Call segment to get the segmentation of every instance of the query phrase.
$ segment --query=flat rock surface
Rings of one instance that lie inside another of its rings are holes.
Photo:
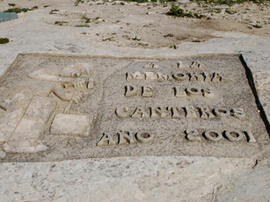
[[[214,55],[191,57],[184,57],[173,60],[159,58],[155,59],[104,57],[82,57],[37,55],[20,55],[0,80],[2,98],[6,111],[1,113],[3,118],[10,122],[17,122],[15,127],[9,131],[10,125],[2,125],[2,130],[5,138],[3,148],[8,154],[2,161],[52,161],[82,158],[153,155],[186,155],[228,157],[252,157],[258,153],[263,152],[269,143],[269,136],[266,128],[269,124],[266,119],[262,106],[258,99],[252,76],[239,55]],[[30,90],[28,97],[32,97],[30,101],[25,97],[27,107],[23,106],[24,112],[19,121],[9,115],[20,109],[21,105],[9,105],[10,100],[14,100],[20,94],[22,87]]]
[[[10,39],[9,44],[0,45],[0,74],[3,75],[15,60],[18,54],[25,53],[60,54],[73,57],[80,55],[91,56],[142,57],[147,59],[156,58],[163,58],[175,60],[183,56],[196,56],[206,54],[242,54],[245,61],[252,74],[259,99],[267,118],[270,118],[270,98],[269,94],[270,84],[270,52],[269,5],[247,3],[230,6],[225,5],[207,6],[190,3],[181,6],[191,12],[206,15],[206,18],[199,19],[191,18],[176,18],[165,15],[171,5],[166,7],[162,4],[154,5],[150,3],[139,4],[132,2],[118,2],[86,1],[75,6],[73,1],[33,1],[19,0],[14,2],[16,7],[29,8],[38,5],[38,9],[24,13],[19,13],[19,18],[11,21],[0,23],[0,37],[6,37]],[[266,144],[263,149],[251,156],[243,158],[226,158],[186,156],[145,156],[101,158],[44,162],[8,162],[0,164],[0,201],[253,201],[270,201],[269,171],[269,148]],[[10,134],[32,99],[31,90],[21,86],[20,92],[17,96],[15,91],[9,95],[14,98],[5,102],[0,101],[0,143],[3,144],[9,136],[4,134]],[[7,102],[13,111],[8,117],[14,119],[8,123],[3,115],[7,110]],[[10,1],[4,0],[0,2],[1,11],[8,10]],[[30,140],[26,144],[37,150],[40,142]],[[30,60],[22,66],[26,69],[34,65]],[[8,153],[0,150],[0,158],[7,158]],[[90,82],[89,89],[95,90],[95,84]],[[61,96],[65,99],[70,99],[70,93]],[[79,101],[81,96],[77,96],[74,102]],[[16,106],[21,106],[21,110],[15,110]],[[63,75],[70,71],[64,71]],[[37,71],[34,75],[40,75]],[[47,122],[53,122],[50,118]]]
[[[255,161],[246,159],[224,159],[192,157],[139,157],[120,158],[79,160],[45,163],[3,163],[0,167],[1,174],[0,197],[1,201],[120,201],[227,201],[258,201],[256,202],[268,201],[269,197],[269,162],[265,161],[256,166]]]

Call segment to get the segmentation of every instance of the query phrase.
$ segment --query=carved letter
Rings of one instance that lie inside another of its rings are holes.
[[[200,81],[204,81],[205,80],[205,76],[204,73],[201,73],[197,74],[197,80]]]
[[[192,106],[188,107],[190,106],[186,107],[183,107],[183,110],[184,108],[186,118],[197,118],[197,116],[195,108]]]
[[[230,114],[228,110],[223,108],[218,108],[220,109],[214,109],[214,112],[216,116],[223,117],[228,116]]]
[[[243,133],[239,132],[241,131],[233,130],[235,131],[225,131],[224,134],[227,139],[232,142],[237,142],[242,140],[244,136]]]
[[[144,74],[143,74],[139,72],[136,72],[132,73],[127,73],[126,76],[127,74],[127,79],[128,81],[133,80],[141,80],[145,79]]]
[[[171,107],[172,114],[172,118],[181,118],[180,111],[181,109],[183,114],[184,110],[181,108],[175,107]]]
[[[215,117],[211,111],[208,107],[200,107],[202,108],[198,108],[200,115],[201,118],[203,119],[214,118]]]
[[[172,75],[175,80],[180,81],[189,80],[189,76],[187,74],[183,73],[177,73]]]
[[[118,144],[125,144],[129,143],[127,144],[132,144],[136,143],[135,136],[134,138],[135,134],[133,134],[127,131],[123,132],[124,131],[120,131],[118,134],[119,138],[119,140]]]
[[[103,135],[97,144],[97,146],[113,145],[115,144],[115,143],[111,135],[106,135],[104,132]]]
[[[237,108],[239,109],[232,109],[231,111],[231,115],[236,118],[240,119],[244,118],[245,114],[243,109],[241,108]]]
[[[186,92],[180,87],[173,87],[175,97],[181,98],[179,97],[185,97],[186,96]]]
[[[152,72],[145,72],[144,75],[145,75],[145,79],[150,81],[157,80],[157,76],[156,73]]]
[[[130,117],[130,111],[128,107],[124,106],[122,107],[116,108],[116,112],[115,110],[116,115],[120,118],[126,118]]]
[[[212,75],[212,77],[211,81],[214,82],[218,82],[222,81],[222,76],[218,73],[214,72]]]
[[[201,66],[200,62],[198,61],[193,61],[190,66],[190,68],[200,68]]]
[[[148,133],[144,133],[146,132],[142,133],[138,133],[137,132],[136,137],[138,141],[138,142],[142,143],[146,143],[152,141],[153,137],[153,136]]]
[[[139,119],[144,118],[150,118],[150,111],[148,114],[143,108],[139,107],[137,108],[136,108],[134,112],[131,116],[133,118],[141,118]]]
[[[191,141],[201,141],[201,137],[199,137],[199,134],[197,130],[189,130],[189,129],[185,131],[186,135],[186,138]]]
[[[145,97],[152,97],[153,91],[151,86],[143,86],[142,89],[142,96]]]
[[[213,91],[212,93],[210,89],[202,89],[202,95],[205,97],[212,98],[214,95]]]
[[[171,109],[170,111],[169,107],[163,108],[165,107],[157,107],[153,109],[152,110],[151,117],[156,118],[160,117],[162,118],[166,118],[170,116],[171,116]]]
[[[209,73],[205,72],[202,73],[205,79],[203,80],[206,82],[210,82],[211,80],[211,75]]]
[[[155,69],[160,68],[159,65],[153,63],[149,63],[145,65],[144,68],[151,68]]]
[[[198,77],[196,73],[190,73],[188,74],[190,78],[189,81],[197,81],[198,79]]]
[[[185,90],[187,94],[187,95],[192,96],[197,95],[201,95],[202,94],[200,90],[196,88],[186,88]]]
[[[178,61],[177,64],[177,68],[184,68],[184,65],[182,61]]]
[[[125,96],[129,97],[133,96],[137,96],[138,94],[138,88],[134,86],[130,85],[126,85],[128,86],[125,86]]]
[[[256,140],[251,131],[243,131],[243,132],[245,135],[247,139],[247,142],[251,143],[255,143],[256,141]]]
[[[208,132],[207,130],[204,134],[204,135],[206,138],[206,139],[217,142],[218,141],[222,139],[223,137],[221,133],[216,131],[210,130]]]
[[[162,72],[157,72],[157,80],[160,81],[164,81],[168,80],[168,75],[161,73]]]

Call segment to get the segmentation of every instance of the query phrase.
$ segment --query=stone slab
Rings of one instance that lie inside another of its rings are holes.
[[[11,135],[8,140],[4,145],[4,150],[7,152],[22,153],[26,152],[29,153],[43,151],[48,148],[40,143],[40,138],[43,134],[44,130],[46,129],[46,125],[49,120],[55,109],[56,103],[48,98],[35,96],[31,101],[28,106],[23,116],[19,122],[18,122],[16,127],[14,131]]]
[[[210,55],[191,57],[180,57],[176,59],[155,58],[151,59],[142,58],[86,57],[34,54],[19,56],[0,81],[0,85],[5,87],[0,93],[8,97],[11,90],[16,91],[20,85],[26,86],[36,95],[54,100],[58,104],[54,113],[67,114],[88,115],[93,117],[91,133],[87,138],[80,138],[72,136],[55,136],[50,129],[50,121],[48,123],[41,140],[49,149],[42,154],[38,153],[29,155],[19,154],[7,155],[2,161],[8,161],[16,159],[16,161],[46,161],[82,158],[155,155],[153,156],[172,155],[231,157],[252,157],[263,151],[265,146],[269,143],[268,124],[254,88],[252,75],[239,55]],[[78,129],[78,134],[85,127],[68,121],[66,128]]]
[[[263,197],[270,198],[269,177],[269,167],[258,166],[254,169],[251,168],[256,164],[254,160],[242,158],[240,159],[205,157],[199,157],[165,156],[161,157],[151,156],[143,156],[141,157],[121,157],[106,159],[103,158],[95,159],[70,160],[57,162],[15,163],[0,163],[0,201],[79,201],[83,202],[88,201],[108,201],[112,202],[127,201],[131,202],[146,201],[216,201],[241,201],[264,202]]]
[[[88,115],[65,114],[62,113],[56,115],[53,122],[51,126],[51,132],[52,134],[61,135],[70,135],[79,136],[88,137],[90,133],[90,129],[91,123],[90,119]]]

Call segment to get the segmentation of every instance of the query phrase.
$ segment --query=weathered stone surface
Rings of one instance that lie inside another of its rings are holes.
[[[205,14],[212,20],[183,18],[174,18],[164,15],[170,8],[162,5],[142,4],[122,2],[108,1],[85,1],[76,6],[70,1],[62,0],[56,1],[48,0],[44,7],[44,1],[11,0],[2,0],[0,4],[0,10],[8,10],[8,3],[15,3],[19,7],[30,7],[37,5],[39,9],[29,12],[20,14],[20,19],[7,22],[0,24],[0,37],[9,37],[10,43],[0,46],[0,74],[4,73],[19,53],[48,53],[97,55],[158,58],[156,57],[174,58],[191,55],[221,53],[242,53],[253,74],[260,73],[260,77],[254,77],[259,95],[260,100],[269,119],[270,115],[270,106],[267,79],[269,72],[270,58],[269,6],[247,3],[230,6],[227,14],[227,5],[209,6],[203,8],[195,3],[187,4],[184,8],[194,13]],[[251,161],[244,159],[183,157],[172,156],[170,157],[136,157],[101,159],[75,160],[59,162],[37,163],[1,163],[0,168],[1,172],[0,189],[0,201],[80,201],[126,201],[246,201],[269,201],[269,161],[258,161],[257,167],[255,161],[242,165],[243,161]],[[92,18],[99,16],[106,21],[102,23],[91,23],[90,28],[82,27],[73,27],[81,20],[82,14]],[[5,123],[1,117],[14,111],[7,102],[2,102],[7,96],[0,93],[0,106],[8,107],[9,111],[0,110],[0,122]],[[4,142],[17,123],[15,118],[10,127],[6,127]],[[68,139],[65,144],[59,146],[69,148],[75,143],[75,139]],[[53,25],[56,20],[68,21],[69,26],[63,26]],[[253,28],[244,22],[252,20],[252,25],[262,24],[263,28]],[[23,64],[22,69],[26,69],[33,64],[31,60]],[[134,37],[135,33],[138,37],[138,41],[123,38],[127,36]],[[70,156],[68,148],[62,159],[66,159]],[[19,159],[7,153],[7,159]],[[60,10],[55,14],[49,14],[54,8]],[[174,37],[164,38],[168,33],[172,33]],[[59,147],[51,141],[52,149]],[[0,131],[8,123],[0,125]],[[168,48],[174,43],[176,49]],[[209,8],[214,15],[208,15]],[[23,113],[25,106],[17,114]],[[237,14],[231,14],[230,11],[237,11]],[[186,161],[192,163],[185,167]],[[179,69],[185,66],[179,63]],[[257,85],[263,82],[267,85]],[[26,87],[20,83],[22,89]],[[106,36],[109,40],[103,41]],[[193,6],[196,10],[190,10]],[[68,63],[76,63],[76,60]]]
[[[252,169],[255,163],[253,160],[248,159],[212,158],[206,157],[202,158],[198,157],[120,157],[121,158],[75,160],[57,162],[35,163],[4,163],[0,164],[0,197],[1,201],[9,200],[42,201],[130,201],[213,201],[217,199],[228,199],[246,196],[244,199],[260,196],[259,200],[265,197],[269,197],[269,184],[267,187],[268,176],[262,180],[263,173],[269,172],[269,167],[263,167],[261,172]],[[247,191],[243,188],[237,187],[244,183],[249,183]],[[241,174],[248,173],[249,178]],[[253,185],[257,182],[258,188]],[[228,191],[231,191],[228,197]]]
[[[162,59],[143,59],[100,57],[73,57],[42,55],[36,55],[21,55],[7,73],[10,76],[2,77],[0,84],[7,87],[0,92],[11,100],[9,92],[23,85],[30,89],[33,95],[33,101],[27,101],[29,107],[24,108],[25,112],[12,133],[3,147],[6,152],[37,152],[48,149],[44,156],[37,154],[27,155],[13,154],[12,159],[27,161],[40,161],[61,160],[75,158],[110,157],[117,156],[168,155],[187,155],[229,157],[252,157],[259,152],[264,152],[264,145],[270,141],[266,128],[267,120],[262,119],[259,112],[260,106],[254,95],[254,88],[251,83],[252,77],[240,60],[239,55],[215,55],[191,57],[185,57],[167,60]],[[11,84],[19,71],[21,77],[17,83]],[[8,161],[12,158],[8,154],[4,161]],[[53,121],[53,113],[57,114]],[[8,111],[10,105],[5,105]],[[22,68],[27,64],[28,69]],[[182,64],[179,69],[179,60]],[[20,108],[15,106],[16,111]]]
[[[50,129],[52,134],[61,135],[72,135],[79,136],[88,137],[90,133],[90,128],[92,124],[92,122],[89,117],[88,115],[65,114],[64,114],[57,114],[55,117]]]
[[[4,143],[9,140],[8,139],[17,126],[17,125],[22,118],[32,98],[32,93],[27,90],[21,90],[21,89],[9,98],[4,96],[0,98],[3,99],[2,105],[5,110],[0,111],[0,143]]]
[[[47,123],[49,120],[55,109],[56,103],[49,98],[43,97],[34,97],[29,104],[23,116],[19,122],[18,122],[16,127],[14,131],[9,138],[7,142],[3,147],[6,152],[20,153],[25,152],[30,153],[43,151],[48,148],[40,142],[40,137],[43,133],[46,128]]]

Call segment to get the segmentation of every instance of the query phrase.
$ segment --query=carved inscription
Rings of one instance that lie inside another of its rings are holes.
[[[148,143],[152,141],[153,140],[153,136],[149,133],[145,132],[136,132],[124,131],[120,131],[114,134],[103,133],[103,134],[100,140],[98,141],[97,146],[119,145],[126,144],[146,143]]]
[[[231,142],[236,142],[245,141],[249,143],[254,143],[257,141],[256,140],[253,135],[250,131],[230,130],[222,130],[224,131],[216,130],[203,130],[203,132],[200,132],[196,129],[188,129],[190,130],[185,130],[186,138],[187,140],[192,141],[201,141],[204,139],[209,141],[216,142],[223,140],[227,140]]]
[[[197,96],[210,98],[214,96],[214,95],[213,91],[208,88],[206,89],[192,87],[190,88],[185,88],[185,89],[182,87],[173,87],[175,97],[182,98],[180,97],[193,96]]]
[[[170,156],[187,155],[238,158],[248,158],[260,153],[270,140],[267,131],[268,121],[262,118],[262,106],[252,83],[252,74],[247,75],[247,67],[243,65],[245,59],[235,55],[215,55],[172,58],[138,58],[88,57],[66,56],[43,54],[21,54],[0,79],[0,162],[47,162],[81,158],[104,158],[122,156]]]
[[[117,107],[115,111],[116,116],[120,118],[137,118],[141,119],[148,118],[174,118],[172,119],[181,118],[194,118],[209,119],[219,117],[231,117],[239,119],[241,119],[245,117],[245,113],[243,109],[241,108],[217,108],[203,107],[185,106],[181,107],[171,106],[159,106],[155,107],[151,106],[147,107],[121,106],[122,107]]]
[[[203,72],[198,73],[196,72],[180,72],[176,73],[166,74],[159,72],[127,72],[126,75],[126,79],[127,81],[136,80],[158,81],[192,81],[211,82],[220,82],[224,79],[223,78],[220,73],[215,72],[211,73]]]
[[[128,85],[126,86],[125,87],[125,96],[128,97],[138,96],[147,97],[152,97],[153,93],[153,90],[151,86],[140,86]]]

